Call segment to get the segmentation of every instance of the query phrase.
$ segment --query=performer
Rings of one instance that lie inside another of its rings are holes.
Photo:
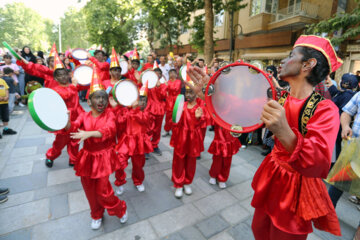
[[[167,132],[162,136],[164,137],[169,136],[172,128],[172,114],[175,102],[178,95],[180,94],[181,90],[181,80],[180,80],[175,77],[177,77],[176,70],[172,68],[169,72],[169,79],[167,83],[167,87],[166,108],[166,114],[164,130]]]
[[[196,167],[196,158],[204,149],[201,134],[200,127],[204,120],[202,117],[203,115],[203,111],[196,101],[196,94],[191,89],[187,88],[185,94],[186,101],[184,105],[183,112],[180,121],[173,126],[173,133],[171,138],[170,145],[174,148],[172,170],[172,180],[176,189],[175,192],[175,197],[180,198],[183,196],[183,188],[186,195],[192,194],[192,190],[190,186],[194,178]]]
[[[326,187],[321,178],[326,178],[328,173],[339,125],[338,108],[329,100],[325,100],[319,95],[313,92],[313,87],[325,78],[331,72],[336,70],[341,66],[342,62],[337,56],[328,39],[315,36],[301,36],[296,42],[290,56],[282,61],[278,71],[281,79],[289,82],[291,88],[290,93],[284,92],[279,103],[273,100],[268,102],[264,107],[261,119],[269,130],[275,135],[275,146],[272,152],[265,158],[254,177],[252,185],[255,193],[251,204],[255,209],[252,227],[255,239],[306,239],[308,234],[312,232],[312,222],[317,229],[329,232],[335,235],[341,235],[339,223],[332,203],[327,193]],[[202,97],[201,88],[210,79],[199,71],[190,68],[189,73],[197,84],[193,89]]]
[[[142,69],[141,70],[142,72],[148,69],[153,69],[154,67],[154,59],[152,55],[148,55],[147,58],[147,63],[143,65]]]
[[[79,102],[78,91],[81,90],[69,83],[69,75],[67,71],[64,67],[57,53],[55,53],[54,60],[54,78],[59,84],[53,88],[63,99],[70,113],[70,119],[72,122],[76,120],[79,115],[84,111]],[[74,165],[77,159],[78,150],[79,146],[78,143],[70,138],[70,132],[64,129],[59,131],[55,132],[56,137],[51,148],[46,153],[45,165],[50,168],[53,166],[53,161],[61,155],[61,151],[66,145],[69,156],[69,165],[72,166]]]
[[[124,134],[118,139],[118,143],[115,149],[122,157],[127,164],[129,157],[131,157],[132,164],[132,179],[134,184],[139,192],[145,191],[145,187],[143,183],[145,176],[143,168],[145,164],[145,154],[153,151],[152,144],[150,138],[147,134],[147,126],[151,115],[147,111],[143,111],[146,109],[148,89],[146,84],[140,90],[140,97],[139,101],[133,104],[132,108],[128,110],[125,114],[118,114],[116,117],[118,125],[122,125],[125,130]],[[115,185],[118,187],[116,193],[120,195],[124,192],[123,186],[126,182],[126,176],[125,169],[116,170],[116,178]]]
[[[88,51],[88,58],[97,68],[99,73],[98,73],[101,80],[102,81],[104,81],[110,79],[109,68],[110,70],[110,65],[106,60],[106,55],[104,51],[102,50],[95,50],[94,54],[94,58]]]
[[[112,53],[110,59],[110,66],[109,71],[110,75],[110,79],[109,79],[102,81],[105,88],[108,93],[109,91],[109,97],[113,96],[112,95],[111,89],[113,88],[116,83],[120,80],[122,75],[121,74],[122,69],[121,69],[118,58],[116,52],[114,48],[112,48]],[[111,107],[109,104],[108,107]]]
[[[95,69],[90,89],[90,93],[88,101],[91,111],[80,115],[75,122],[69,122],[68,127],[72,133],[71,134],[72,139],[80,139],[80,142],[84,142],[83,148],[79,153],[78,159],[74,168],[76,175],[81,177],[81,181],[90,206],[92,219],[91,226],[92,229],[99,229],[101,225],[104,212],[106,208],[109,215],[114,215],[120,218],[120,223],[125,223],[128,217],[126,204],[125,201],[119,200],[115,195],[109,180],[109,175],[118,169],[122,167],[117,159],[118,157],[114,149],[116,134],[115,117],[112,111],[106,108],[108,103],[108,96],[102,85],[101,81],[98,77]]]
[[[161,132],[161,128],[165,112],[165,101],[167,92],[166,91],[166,85],[160,83],[161,73],[161,69],[157,68],[153,70],[157,73],[158,77],[158,81],[156,87],[149,89],[148,99],[148,103],[149,107],[147,110],[150,112],[153,117],[154,122],[152,132],[151,130],[152,144],[154,152],[154,153],[160,156],[162,155],[162,153],[158,146],[158,145],[160,141]]]
[[[137,51],[135,47],[132,59],[128,69],[128,72],[123,76],[127,79],[129,79],[135,83],[138,87],[140,89],[142,85],[141,80],[140,72],[137,69],[139,68],[140,64],[139,56]]]
[[[215,135],[213,140],[208,150],[209,153],[213,154],[213,161],[209,173],[210,177],[209,184],[215,185],[217,180],[220,188],[222,189],[226,188],[226,182],[229,176],[232,159],[232,156],[236,154],[241,146],[239,140],[231,135],[230,132],[224,129],[218,125],[214,123],[214,129]]]

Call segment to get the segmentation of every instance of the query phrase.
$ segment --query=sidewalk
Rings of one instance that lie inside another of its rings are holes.
[[[51,146],[54,136],[39,128],[32,120],[26,108],[16,108],[16,115],[11,116],[10,127],[18,131],[17,135],[3,137],[0,141],[0,186],[10,188],[9,200],[0,206],[0,239],[47,239],[107,239],[138,240],[151,239],[196,240],[208,239],[215,240],[241,239],[248,240],[252,239],[251,223],[254,210],[250,205],[253,193],[250,185],[254,174],[263,159],[260,148],[251,146],[234,156],[227,189],[223,190],[208,184],[208,172],[212,162],[210,153],[204,152],[201,159],[197,161],[196,174],[192,185],[193,193],[190,197],[185,195],[181,200],[175,198],[171,180],[172,149],[169,145],[170,137],[162,138],[160,144],[163,156],[152,155],[145,165],[145,193],[139,193],[133,185],[131,178],[131,162],[127,170],[128,182],[125,186],[125,191],[121,198],[127,201],[129,216],[128,222],[122,226],[116,217],[105,215],[102,227],[96,231],[90,230],[90,215],[89,206],[81,186],[80,179],[76,177],[72,168],[68,166],[68,157],[65,148],[61,157],[55,160],[53,168],[49,169],[44,164],[45,151]],[[344,194],[336,209],[341,223],[343,236],[339,238],[317,230],[309,236],[310,240],[352,239],[360,219],[360,211],[347,200],[348,195]],[[204,142],[206,151],[212,140],[213,133],[208,131]],[[114,182],[114,175],[109,178]]]

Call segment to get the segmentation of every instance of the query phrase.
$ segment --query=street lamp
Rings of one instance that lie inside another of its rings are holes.
[[[243,28],[241,24],[237,24],[233,26],[233,17],[232,15],[234,14],[231,14],[231,20],[230,24],[231,26],[230,43],[230,61],[233,62],[233,54],[235,43],[235,33],[236,27],[240,26],[240,33],[238,35],[239,39],[244,39]]]

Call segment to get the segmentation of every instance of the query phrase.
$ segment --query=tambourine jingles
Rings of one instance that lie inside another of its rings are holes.
[[[271,88],[272,92],[276,92],[270,76],[262,70],[248,63],[238,60],[237,62],[224,66],[217,71],[211,78],[205,89],[205,102],[209,113],[216,123],[228,130],[236,137],[241,135],[241,133],[246,133],[251,132],[263,126],[263,124],[260,120],[263,107],[267,101],[267,89]],[[272,99],[276,99],[275,94]]]

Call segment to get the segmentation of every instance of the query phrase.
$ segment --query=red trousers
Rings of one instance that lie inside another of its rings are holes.
[[[94,219],[99,219],[103,217],[104,210],[107,209],[109,215],[114,215],[120,218],[125,214],[127,208],[126,206],[126,202],[121,200],[113,194],[114,192],[109,180],[109,176],[101,178],[93,179],[89,177],[81,177],[81,182],[90,206],[91,212],[91,217]]]
[[[53,144],[52,148],[48,149],[47,153],[46,154],[46,158],[51,160],[53,161],[62,154],[61,153],[61,152],[64,147],[67,146],[67,150],[69,157],[69,163],[73,164],[76,162],[79,149],[79,147],[78,140],[75,140],[71,139],[69,134],[56,134],[56,137],[53,143]]]
[[[192,157],[185,155],[184,159],[174,152],[172,167],[172,179],[175,188],[180,188],[184,186],[182,185],[187,185],[192,183],[195,174],[196,168],[196,157]]]
[[[206,131],[207,127],[203,128],[201,128],[202,137],[201,135],[202,139],[202,141],[203,143],[206,135]]]
[[[164,117],[164,115],[154,115],[154,128],[152,132],[152,140],[151,140],[153,148],[158,148],[158,145],[160,141],[161,131],[162,122]]]
[[[132,166],[132,179],[135,186],[140,185],[143,183],[145,176],[143,168],[145,164],[145,155],[133,155],[135,156],[131,156]],[[120,169],[115,172],[115,177],[116,179],[115,184],[116,186],[120,186],[126,183],[126,176],[125,169]]]
[[[215,178],[220,182],[226,182],[228,179],[230,171],[232,159],[232,157],[225,157],[213,155],[213,161],[211,167],[209,171],[209,175],[213,178]]]
[[[259,209],[255,209],[255,211],[252,223],[252,228],[254,236],[256,240],[306,240],[308,234],[297,235],[284,232],[274,226],[270,218],[263,210]]]
[[[165,123],[164,130],[167,132],[171,131],[173,126],[172,117],[172,111],[166,111],[165,119]]]

